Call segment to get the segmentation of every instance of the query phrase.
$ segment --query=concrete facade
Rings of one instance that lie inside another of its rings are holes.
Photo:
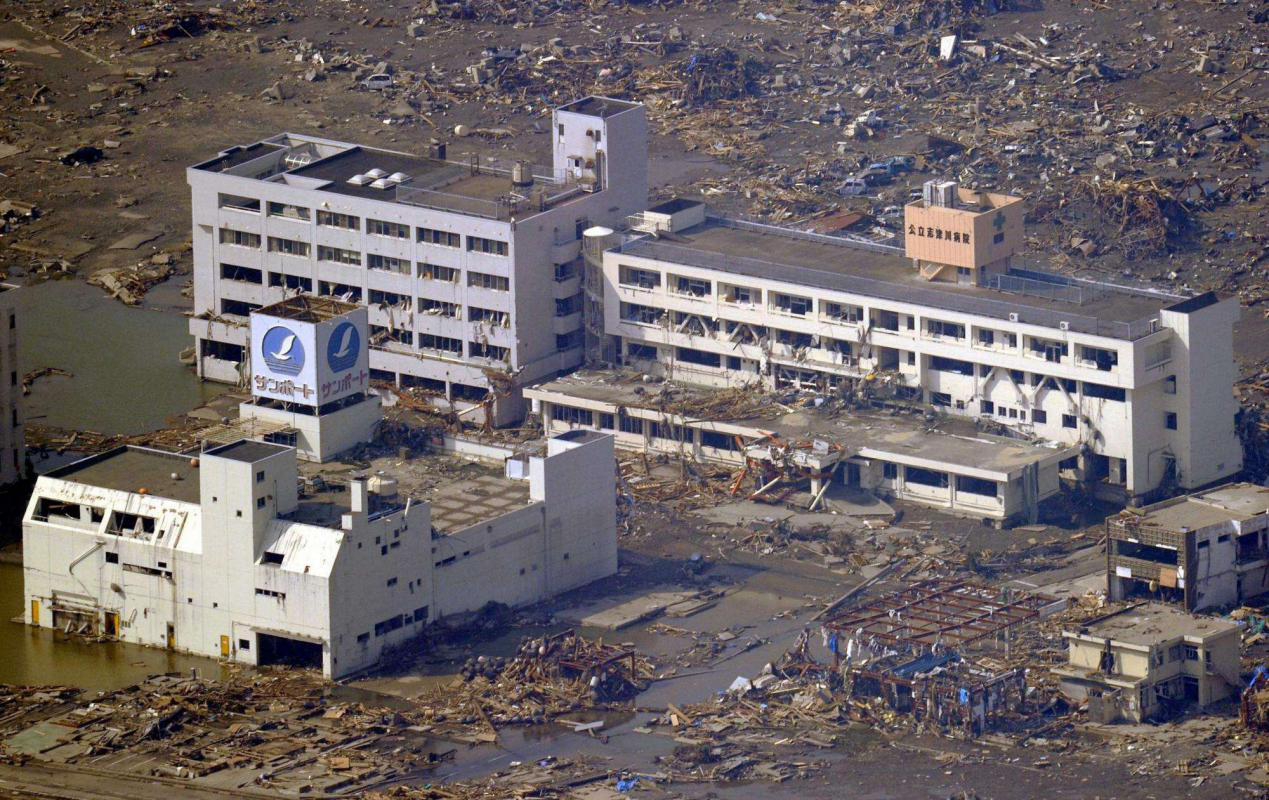
[[[660,452],[743,467],[753,466],[752,479],[764,474],[759,465],[783,463],[787,454],[806,466],[813,492],[821,489],[821,477],[828,481],[1000,523],[1031,519],[1042,501],[1060,492],[1059,464],[1074,452],[1071,448],[1049,447],[981,433],[967,420],[946,417],[934,428],[926,420],[856,412],[820,420],[803,412],[762,419],[699,419],[660,400],[667,387],[681,400],[685,395],[705,397],[714,390],[644,383],[633,374],[598,371],[579,373],[524,390],[549,435],[572,430],[595,430],[612,435],[619,447],[649,452]]]
[[[1239,693],[1241,631],[1236,624],[1213,618],[1197,617],[1162,604],[1149,603],[1125,609],[1063,634],[1068,644],[1068,666],[1053,670],[1066,694],[1077,700],[1089,700],[1090,716],[1100,722],[1138,722],[1170,714],[1189,706],[1205,707]]]
[[[616,570],[614,463],[610,436],[581,441],[559,440],[492,485],[503,501],[495,511],[470,518],[471,524],[449,531],[433,503],[401,497],[392,481],[353,479],[344,490],[301,490],[295,448],[243,440],[195,456],[127,447],[82,460],[39,479],[22,524],[27,624],[105,635],[127,641],[252,664],[287,661],[316,667],[335,679],[374,666],[386,647],[401,643],[439,616],[477,609],[492,600],[523,606],[611,574]],[[453,503],[471,505],[472,498],[456,493]]]
[[[1173,601],[1190,612],[1229,606],[1269,592],[1269,488],[1239,482],[1155,504],[1139,510],[1127,510],[1107,520],[1107,585],[1112,601],[1144,596]]]
[[[210,380],[240,382],[248,353],[246,317],[252,310],[300,293],[344,298],[370,307],[371,365],[375,375],[429,390],[462,410],[486,402],[496,424],[513,421],[523,415],[517,386],[578,366],[582,354],[580,233],[592,224],[614,224],[647,203],[647,124],[643,105],[591,96],[553,111],[551,130],[553,164],[539,167],[451,153],[436,143],[426,157],[285,133],[250,145],[232,148],[187,170],[193,206],[194,316],[189,327],[196,340],[199,375]]]
[[[25,448],[21,399],[22,395],[17,353],[17,346],[20,322],[17,306],[17,288],[0,283],[0,486],[12,483],[23,476],[25,469]]]
[[[1002,267],[971,269],[961,282],[928,271],[927,237],[907,236],[908,250],[708,215],[665,236],[650,223],[637,226],[644,233],[604,252],[604,325],[623,364],[654,375],[715,387],[757,384],[773,389],[868,390],[886,382],[900,395],[950,414],[986,418],[1031,436],[1082,449],[1063,467],[1108,500],[1147,497],[1174,487],[1197,489],[1239,471],[1243,456],[1234,425],[1232,335],[1239,311],[1237,298],[1182,297]],[[999,196],[1001,209],[975,212],[974,225],[1005,212],[1001,248],[1021,240],[1008,230],[1021,222],[1022,209],[1015,199]],[[1009,254],[992,251],[981,257],[999,265]]]

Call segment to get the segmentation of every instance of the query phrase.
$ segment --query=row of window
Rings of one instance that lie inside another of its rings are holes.
[[[815,311],[816,301],[810,297],[784,293],[772,290],[767,293],[771,309],[792,316],[809,316]],[[623,265],[619,269],[619,284],[624,287],[653,290],[662,287],[663,273],[653,270]],[[820,299],[819,315],[836,321],[858,323],[865,319],[865,310],[862,306]],[[673,294],[702,298],[713,296],[712,281],[669,274],[669,291]],[[1119,364],[1117,351],[1085,345],[1079,345],[1079,363],[1105,371],[1113,370]],[[1026,354],[1056,362],[1068,356],[1068,345],[1063,342],[1028,336]],[[719,296],[723,302],[748,305],[761,305],[763,294],[761,289],[719,283]],[[966,324],[926,318],[924,328],[926,335],[938,339],[966,340]],[[975,327],[975,344],[996,349],[1017,349],[1017,334]],[[873,324],[885,330],[898,331],[900,315],[907,330],[915,329],[915,317],[877,310],[874,314]],[[643,316],[654,318],[660,314],[660,310],[647,310]],[[649,307],[629,304],[642,309]]]
[[[414,240],[419,243],[458,249],[463,247],[463,236],[458,233],[417,226],[414,230]],[[405,240],[411,239],[411,228],[408,224],[371,218],[365,218],[365,234]],[[322,210],[318,210],[315,221],[320,226],[361,232],[361,219],[355,216]],[[508,256],[508,245],[506,241],[471,235],[466,235],[466,251],[498,256]],[[269,202],[268,214],[306,222],[310,220],[309,208],[274,202]],[[229,195],[221,195],[222,207],[259,213],[259,202],[243,198],[234,198],[228,202]],[[258,248],[259,235],[221,227],[222,243],[227,243],[224,238],[226,231],[247,236],[255,236]]]

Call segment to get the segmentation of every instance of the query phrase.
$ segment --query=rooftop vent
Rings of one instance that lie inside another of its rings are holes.
[[[379,168],[374,168],[367,171],[365,175],[373,179],[377,179],[385,177],[388,173],[384,170]]]
[[[305,152],[292,152],[285,156],[284,162],[288,169],[294,169],[305,166],[313,161],[313,157],[311,153]]]
[[[511,174],[511,178],[513,186],[522,188],[530,186],[534,183],[534,179],[531,167],[523,161],[517,161],[512,167]]]
[[[358,186],[362,186],[370,182],[371,178],[363,174],[357,174],[348,179],[347,183]]]
[[[952,181],[929,180],[924,183],[922,189],[922,196],[926,207],[936,207],[957,208],[959,183]]]

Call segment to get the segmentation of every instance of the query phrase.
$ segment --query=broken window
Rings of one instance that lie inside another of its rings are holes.
[[[505,311],[473,306],[469,306],[468,311],[470,320],[474,322],[488,322],[494,325],[504,327],[508,326],[509,322],[509,312]],[[561,301],[557,300],[557,305]]]
[[[37,502],[36,509],[33,515],[34,520],[47,522],[51,517],[59,517],[68,518],[78,521],[81,517],[81,508],[79,504],[48,498],[41,497]]]
[[[509,348],[486,343],[485,342],[468,342],[469,352],[469,356],[473,358],[485,358],[498,361],[507,361],[509,358]]]
[[[269,283],[270,287],[281,287],[290,290],[308,292],[312,292],[312,282],[311,278],[280,273],[269,272]]]
[[[438,351],[460,355],[462,354],[462,343],[459,339],[429,334],[420,334],[419,339],[419,345],[421,349]]]
[[[964,475],[958,475],[956,478],[956,488],[958,492],[963,492],[990,497],[997,497],[998,493],[998,482]]]
[[[261,207],[261,203],[259,199],[222,193],[218,195],[218,206],[222,208],[253,213],[259,213]]]
[[[408,309],[411,303],[411,298],[405,295],[374,289],[369,290],[368,300],[369,304],[383,306],[403,306]]]
[[[221,278],[227,280],[255,284],[261,284],[263,280],[263,275],[262,270],[225,263],[220,264]]]
[[[1035,337],[1028,337],[1030,354],[1054,363],[1059,362],[1068,355],[1068,346],[1066,342],[1061,342]]]
[[[775,293],[772,300],[772,304],[775,309],[783,313],[800,316],[804,316],[811,312],[813,305],[812,299],[807,297]]]
[[[418,308],[421,313],[433,316],[438,316],[456,319],[462,319],[461,306],[457,303],[435,300],[428,298],[419,298],[418,303]],[[475,308],[470,310],[474,312]]]
[[[838,321],[855,323],[862,320],[864,309],[857,305],[833,302],[827,302],[823,304],[823,312],[826,317]]]
[[[965,335],[965,329],[963,324],[933,319],[926,319],[926,330],[928,335],[937,338],[963,339]]]
[[[318,287],[320,296],[333,296],[346,301],[355,303],[360,302],[362,295],[362,291],[359,287],[326,281],[319,281]]]
[[[631,358],[638,359],[655,360],[658,356],[657,348],[653,345],[649,345],[631,341],[627,343],[627,353]]]
[[[938,356],[933,356],[930,360],[930,368],[933,370],[952,373],[972,377],[974,373],[974,365],[970,362]]]
[[[623,321],[646,325],[657,325],[662,313],[661,309],[630,303],[620,303],[620,316]]]
[[[685,295],[698,298],[703,298],[712,294],[712,283],[708,280],[685,277],[686,276],[673,276],[674,280],[673,286],[675,294]]]
[[[1126,391],[1122,388],[1109,386],[1087,382],[1083,382],[1083,392],[1086,397],[1091,397],[1121,402],[1124,402],[1126,398]]]
[[[678,347],[676,350],[676,356],[677,360],[688,363],[704,366],[718,368],[722,365],[720,354],[690,348]]]
[[[625,286],[651,290],[661,286],[661,272],[622,265],[619,269],[619,284]]]
[[[702,447],[707,447],[719,450],[738,452],[742,449],[737,443],[733,436],[723,433],[714,431],[701,431],[700,439]]]
[[[1080,358],[1082,363],[1093,366],[1102,371],[1111,371],[1118,363],[1118,351],[1082,345],[1080,345]]]
[[[441,281],[451,283],[456,283],[458,279],[459,273],[458,269],[421,262],[418,265],[418,271],[419,277],[424,279]]]
[[[926,486],[936,488],[948,488],[949,482],[948,473],[909,466],[905,466],[905,483]]]

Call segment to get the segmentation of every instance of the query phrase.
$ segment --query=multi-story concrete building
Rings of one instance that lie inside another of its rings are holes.
[[[1139,497],[1167,487],[1200,487],[1239,471],[1243,458],[1234,425],[1232,327],[1238,316],[1238,302],[1209,293],[1190,298],[1022,269],[1014,262],[1022,238],[1024,209],[1021,199],[930,182],[923,198],[906,206],[904,248],[713,216],[699,203],[674,200],[632,217],[632,227],[645,235],[609,242],[601,257],[605,281],[603,308],[608,357],[651,374],[708,385],[759,383],[773,389],[810,388],[820,391],[891,383],[903,397],[929,404],[949,414],[984,418],[1061,445],[1081,448],[1063,465],[1109,499]]]
[[[25,622],[253,664],[284,662],[320,667],[329,677],[342,677],[374,665],[386,647],[408,639],[430,620],[497,602],[527,605],[616,572],[615,469],[611,436],[583,432],[548,440],[542,452],[506,459],[504,467],[457,483],[436,485],[435,474],[375,475],[367,479],[308,465],[301,474],[294,448],[246,439],[190,455],[127,446],[77,462],[39,478],[23,522]]]
[[[580,234],[591,225],[614,225],[647,203],[647,134],[643,105],[600,97],[588,97],[554,110],[551,123],[552,165],[544,167],[449,152],[445,144],[433,142],[424,156],[287,133],[228,150],[187,170],[193,206],[194,316],[190,323],[201,377],[237,383],[249,358],[246,321],[250,311],[298,293],[341,298],[369,306],[372,342],[371,365],[375,375],[432,390],[463,410],[483,402],[499,425],[522,415],[518,386],[578,366],[583,356]]]
[[[1139,722],[1153,718],[1170,716],[1190,706],[1204,707],[1236,694],[1240,688],[1240,627],[1235,623],[1215,618],[1195,616],[1163,604],[1143,603],[1082,624],[1078,629],[1063,632],[1068,645],[1068,664],[1053,670],[1064,692],[1075,700],[1088,702],[1090,718],[1103,724],[1120,721]]]
[[[1128,509],[1106,520],[1107,546],[1107,588],[1111,600],[1120,600],[1145,596],[1175,602],[1190,612],[1228,606],[1269,592],[1269,488],[1246,483],[1237,483],[1135,509]]]
[[[18,329],[17,295],[16,287],[0,283],[0,487],[22,478],[25,466],[25,451],[20,381],[17,353]]]

